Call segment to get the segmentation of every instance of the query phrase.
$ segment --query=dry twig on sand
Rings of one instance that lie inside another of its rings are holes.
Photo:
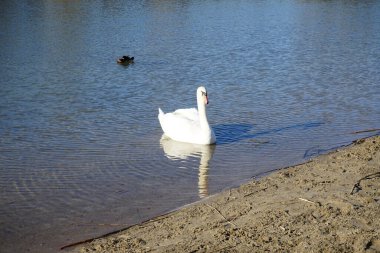
[[[206,204],[207,206],[214,210],[222,217],[223,217],[226,222],[231,224],[235,226],[236,228],[237,226],[237,225],[230,221],[216,208],[208,204]]]
[[[361,181],[364,180],[374,179],[375,178],[380,177],[380,172],[376,172],[376,173],[371,174],[364,177],[357,181],[358,182],[354,185],[352,190],[350,194],[353,195],[355,193],[356,193],[363,189],[362,188],[360,185]]]
[[[308,203],[317,204],[317,203],[303,198],[298,198],[299,200],[304,201]]]

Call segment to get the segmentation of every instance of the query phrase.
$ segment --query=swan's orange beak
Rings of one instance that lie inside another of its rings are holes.
[[[207,105],[209,102],[207,94],[205,97],[204,95],[205,99],[205,104]]]

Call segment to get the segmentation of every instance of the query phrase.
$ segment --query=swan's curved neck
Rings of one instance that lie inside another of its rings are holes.
[[[204,100],[205,99],[201,96],[202,97],[198,97],[197,102],[198,107],[198,111],[201,128],[205,129],[209,129],[210,127],[207,118],[206,110],[206,106]]]

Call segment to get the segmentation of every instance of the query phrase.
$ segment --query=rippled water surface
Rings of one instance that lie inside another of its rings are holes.
[[[271,1],[247,0],[105,1],[5,1],[0,4],[0,252],[55,252],[65,245],[128,226],[189,203],[275,169],[300,162],[361,137],[375,133],[351,134],[355,131],[380,127],[380,1]],[[217,146],[203,146],[178,143],[164,138],[157,117],[159,107],[166,111],[195,106],[195,90],[200,83],[207,87],[209,95],[208,117],[217,137]],[[125,54],[135,56],[135,63],[128,66],[116,65],[116,59]]]

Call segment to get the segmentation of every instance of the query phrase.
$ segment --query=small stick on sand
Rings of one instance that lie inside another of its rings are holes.
[[[216,208],[208,204],[206,204],[207,206],[214,210],[227,221],[227,218]]]
[[[314,204],[318,204],[317,203],[303,198],[297,198],[302,201],[303,201]]]
[[[361,181],[364,180],[374,179],[375,178],[380,177],[380,172],[376,172],[376,173],[371,174],[364,177],[358,180],[356,184],[354,185],[352,190],[350,194],[353,195],[355,193],[356,193],[363,189],[362,188],[360,185]]]
[[[206,204],[207,206],[216,211],[219,215],[223,217],[225,221],[235,226],[236,228],[237,226],[237,225],[227,220],[227,218],[216,208],[208,204]]]
[[[267,187],[260,189],[256,191],[246,194],[243,196],[246,197],[252,195],[261,191],[264,191],[269,188]]]

